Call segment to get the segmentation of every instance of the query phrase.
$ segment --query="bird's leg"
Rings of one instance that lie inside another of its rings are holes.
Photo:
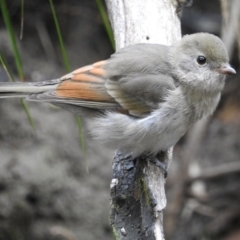
[[[164,152],[160,152],[156,155],[150,154],[144,154],[138,157],[140,158],[138,159],[146,159],[148,160],[155,165],[164,171],[164,177],[166,178],[168,174],[167,164],[163,161],[160,159],[164,159]],[[133,155],[120,152],[116,151],[118,152],[114,153],[122,157],[120,158],[125,161],[127,160],[131,160]],[[138,158],[134,159],[137,160]]]
[[[166,178],[168,174],[168,171],[167,164],[165,163],[161,160],[162,158],[163,157],[161,152],[156,155],[148,154],[143,155],[142,158],[147,158],[147,159],[158,167],[162,169],[164,172],[164,177]]]
[[[115,153],[115,155],[121,156],[121,159],[125,160],[130,159],[132,158],[132,154],[126,153],[120,152],[122,151],[117,150]]]

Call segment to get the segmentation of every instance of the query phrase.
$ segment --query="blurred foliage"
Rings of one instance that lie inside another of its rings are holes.
[[[5,0],[0,0],[2,14],[9,36],[11,42],[14,55],[15,62],[17,67],[19,77],[22,81],[24,79],[24,75],[22,63],[20,55],[18,49],[16,41],[14,32],[12,26],[9,14],[8,13],[8,12]],[[31,115],[28,107],[24,99],[20,99],[20,101],[25,111],[28,118],[29,122],[34,130],[36,129],[34,121]],[[9,71],[4,63],[2,56],[1,57],[1,62],[4,67],[7,71],[11,81],[14,81],[13,75],[8,73],[11,71]]]

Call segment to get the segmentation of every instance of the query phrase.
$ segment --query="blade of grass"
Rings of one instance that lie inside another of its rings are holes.
[[[28,120],[32,127],[35,132],[36,130],[36,126],[34,121],[31,115],[28,107],[25,100],[24,99],[20,99],[20,101],[24,109],[27,116]]]
[[[20,99],[21,104],[24,109],[29,121],[33,129],[36,130],[36,127],[34,122],[32,118],[26,103],[24,99]],[[0,51],[0,61],[4,69],[5,70],[10,81],[15,81],[13,77],[13,76],[8,69],[7,65],[6,67],[6,62],[5,62],[1,53]]]
[[[65,48],[61,32],[56,14],[56,13],[53,2],[52,0],[49,0],[50,5],[52,13],[54,20],[55,25],[58,37],[61,49],[63,59],[65,67],[67,72],[70,72],[70,66],[69,62]],[[88,172],[88,168],[86,160],[85,149],[85,145],[83,136],[82,131],[81,117],[77,117],[77,124],[78,126],[80,143],[83,154],[83,156],[85,164],[86,171]]]
[[[82,147],[83,156],[85,168],[87,173],[89,172],[88,166],[86,158],[86,154],[84,138],[82,130],[82,125],[81,118],[79,117],[77,117],[77,121],[79,132],[80,143]]]
[[[24,0],[21,0],[21,27],[20,36],[20,40],[22,40],[23,36],[24,22]]]
[[[109,21],[108,14],[107,15],[106,10],[101,0],[95,0],[99,11],[103,21],[104,26],[113,49],[115,49],[115,43],[113,34],[111,26]]]
[[[13,48],[14,58],[15,56],[15,61],[20,79],[23,79],[24,77],[23,69],[21,60],[17,45],[14,32],[13,31],[12,25],[10,19],[6,5],[6,4],[5,0],[0,0],[2,14],[3,16],[4,22],[6,26],[11,42]]]
[[[0,61],[3,67],[3,68],[5,71],[7,75],[9,80],[12,81],[14,81],[13,75],[8,71],[8,66],[7,68],[6,62],[3,57],[1,51],[0,53]]]
[[[70,66],[66,51],[64,45],[62,36],[59,25],[55,10],[54,5],[52,0],[49,0],[50,5],[53,16],[56,29],[59,41],[62,54],[62,55],[64,62],[65,67],[68,72],[70,72]]]
[[[21,59],[18,49],[16,41],[15,36],[12,25],[10,19],[6,4],[5,0],[0,0],[0,5],[3,17],[9,36],[12,45],[14,56],[15,61],[18,72],[19,77],[22,81],[24,78],[24,74]],[[33,118],[32,118],[26,103],[25,100],[21,99],[20,101],[23,107],[28,118],[28,120],[34,130],[36,129],[35,126],[35,124]],[[3,67],[4,65],[6,70],[7,69],[2,58],[1,56],[1,60]],[[8,75],[13,82],[14,80],[11,76],[11,74],[8,74]],[[8,73],[10,72],[8,71],[7,71]]]

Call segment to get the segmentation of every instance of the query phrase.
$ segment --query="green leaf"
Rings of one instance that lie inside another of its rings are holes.
[[[60,29],[58,21],[55,10],[53,3],[53,1],[51,0],[49,0],[50,5],[53,16],[56,29],[59,41],[62,54],[62,55],[64,62],[65,67],[68,72],[70,72],[70,66],[69,62],[65,48],[63,41],[62,35]]]
[[[7,9],[5,0],[0,0],[1,8],[2,13],[5,24],[10,38],[13,50],[15,61],[20,79],[23,79],[24,77],[23,69],[21,60],[17,45],[14,32],[12,26],[10,19],[9,14]]]
[[[99,11],[102,18],[105,29],[107,33],[109,39],[113,48],[114,50],[115,48],[115,43],[113,34],[111,26],[109,21],[108,14],[107,15],[106,10],[101,0],[95,0]]]
[[[8,71],[8,66],[7,68],[6,62],[3,57],[1,51],[0,53],[0,61],[8,77],[10,81],[14,81],[13,74],[12,76],[11,72]]]
[[[23,36],[24,22],[24,0],[21,0],[21,27],[20,36],[20,40],[22,40]]]
[[[35,122],[34,121],[31,115],[27,105],[24,99],[20,99],[20,101],[23,107],[28,118],[28,120],[30,123],[34,131],[36,130]]]
[[[20,79],[24,79],[24,74],[21,59],[18,49],[16,41],[15,36],[10,19],[9,14],[7,9],[5,0],[0,0],[0,5],[3,17],[9,36],[12,45],[14,56],[15,61],[18,72],[19,77]],[[36,129],[34,121],[32,117],[25,101],[26,100],[21,99],[20,101],[25,111],[29,121],[34,131]],[[12,73],[11,75],[4,61],[1,52],[0,54],[0,60],[8,76],[11,81],[15,81],[14,80]]]
[[[70,72],[70,65],[65,48],[61,32],[56,14],[56,13],[53,2],[52,0],[49,0],[50,5],[53,16],[56,29],[60,45],[63,59],[64,60],[64,64],[67,72]],[[86,160],[85,147],[84,138],[82,133],[82,129],[81,118],[79,117],[77,117],[77,122],[78,126],[80,143],[83,154],[83,156],[85,164],[86,171],[88,172],[88,169]]]
[[[88,166],[86,158],[86,154],[84,138],[82,130],[82,125],[81,118],[79,117],[77,117],[77,121],[79,132],[79,137],[82,150],[83,156],[85,167],[87,174],[89,171]]]

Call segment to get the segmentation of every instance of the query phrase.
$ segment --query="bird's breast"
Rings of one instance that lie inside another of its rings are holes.
[[[215,93],[196,93],[196,92],[188,96],[187,94],[186,99],[187,103],[188,102],[190,114],[194,122],[198,120],[209,116],[212,115],[216,108],[219,102],[221,95],[219,92]]]

